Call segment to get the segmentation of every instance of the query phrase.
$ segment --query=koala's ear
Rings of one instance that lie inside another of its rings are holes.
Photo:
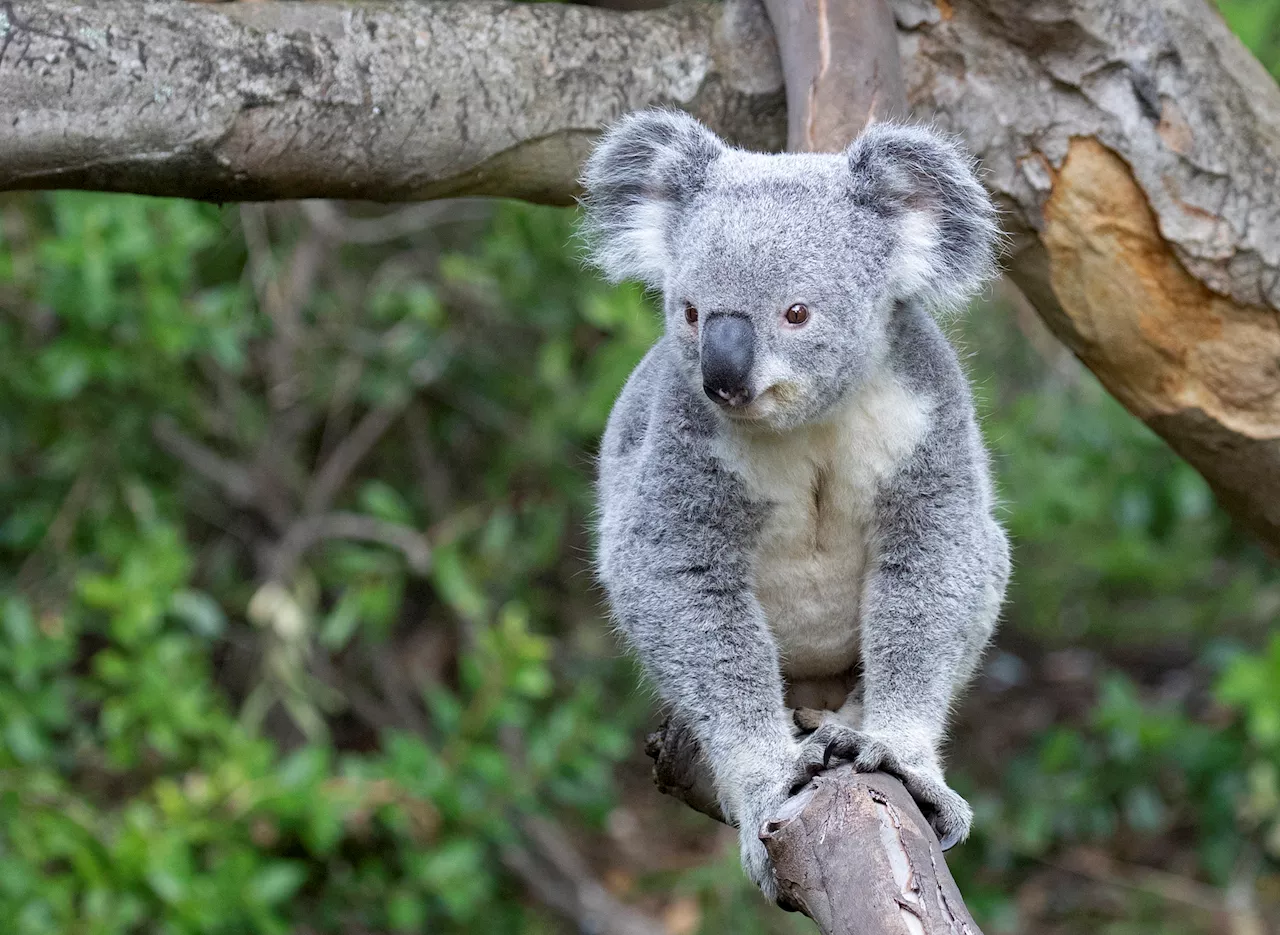
[[[994,252],[999,236],[995,207],[974,173],[974,161],[952,140],[926,128],[876,123],[855,140],[846,151],[851,176],[854,201],[893,220],[899,239],[892,270],[900,297],[919,296],[936,309],[947,310],[965,304],[996,272]]]
[[[659,289],[670,263],[670,234],[684,207],[703,187],[709,168],[726,148],[719,138],[691,116],[678,111],[650,110],[627,115],[605,133],[585,165],[583,179],[586,230],[595,263],[614,281],[635,277]]]

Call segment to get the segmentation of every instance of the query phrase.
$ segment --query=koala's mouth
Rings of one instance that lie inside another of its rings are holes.
[[[799,390],[793,383],[783,382],[768,386],[745,405],[730,407],[721,407],[720,411],[732,420],[742,422],[763,422],[776,415],[795,399]]]

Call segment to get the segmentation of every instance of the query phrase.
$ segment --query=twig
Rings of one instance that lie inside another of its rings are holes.
[[[397,716],[357,682],[347,679],[340,669],[332,663],[325,651],[319,651],[311,654],[311,665],[318,678],[343,697],[356,715],[376,731],[380,731],[395,727],[408,727]]]
[[[432,554],[430,542],[422,535],[409,527],[357,513],[334,512],[300,519],[292,525],[276,549],[270,564],[271,572],[270,577],[278,581],[287,580],[300,558],[306,551],[322,541],[337,539],[363,540],[382,544],[401,552],[410,568],[421,575],[430,569]]]
[[[348,353],[344,355],[336,366],[317,456],[327,458],[332,451],[348,431],[353,406],[364,369],[364,360],[362,356]]]
[[[264,208],[257,204],[242,204],[240,210],[241,228],[247,251],[247,267],[259,308],[272,321],[273,333],[268,354],[269,382],[268,395],[274,409],[287,408],[292,402],[295,392],[294,382],[297,376],[294,364],[294,352],[301,334],[301,323],[297,308],[282,294],[281,277],[275,273]]]
[[[303,513],[310,516],[325,510],[359,464],[393,423],[403,408],[403,402],[383,403],[369,410],[356,426],[354,430],[338,444],[314,477],[304,499]]]
[[[1249,847],[1238,861],[1224,896],[1224,910],[1231,935],[1267,935],[1267,926],[1257,906],[1257,879],[1259,871],[1260,855],[1255,848]]]
[[[419,478],[424,501],[432,516],[443,516],[448,512],[451,501],[451,480],[448,470],[441,464],[434,451],[428,433],[429,421],[426,406],[415,399],[406,414],[406,425],[410,449],[416,473]]]
[[[40,561],[46,547],[50,547],[56,556],[61,556],[65,551],[74,532],[80,516],[93,490],[96,479],[94,469],[98,463],[96,457],[91,456],[78,472],[41,541],[28,555],[19,568],[15,579],[19,593],[29,589],[39,574]]]
[[[422,736],[428,736],[430,732],[428,723],[412,700],[410,694],[406,689],[404,671],[394,663],[388,654],[386,646],[369,647],[372,665],[383,695],[402,723],[409,729]]]
[[[442,222],[484,219],[492,213],[491,201],[477,198],[458,198],[408,206],[378,218],[366,219],[353,218],[337,208],[333,202],[321,200],[308,200],[300,203],[304,217],[333,240],[349,244],[374,245],[409,236]]]
[[[173,420],[165,416],[159,416],[152,421],[152,435],[163,449],[191,469],[219,487],[233,503],[239,506],[249,506],[255,501],[258,490],[252,471],[241,464],[225,457],[186,435]]]
[[[1041,860],[1044,865],[1106,885],[1154,896],[1169,902],[1194,908],[1225,920],[1232,935],[1262,935],[1266,930],[1253,905],[1253,877],[1246,872],[1239,872],[1225,891],[1190,878],[1154,868],[1122,863],[1099,851],[1076,849],[1066,855],[1061,861]]]
[[[1068,853],[1060,860],[1041,859],[1041,863],[1049,867],[1107,885],[1155,896],[1165,900],[1216,914],[1223,912],[1223,893],[1217,889],[1192,879],[1152,868],[1124,864],[1099,851],[1077,849]]]

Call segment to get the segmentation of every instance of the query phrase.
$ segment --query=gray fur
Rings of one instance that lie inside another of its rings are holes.
[[[750,153],[730,148],[689,116],[654,110],[625,118],[606,135],[586,166],[584,203],[598,263],[614,278],[638,277],[663,293],[666,332],[631,376],[613,410],[601,448],[599,568],[614,614],[663,697],[694,725],[727,809],[739,825],[744,867],[768,895],[777,895],[758,830],[794,787],[836,755],[901,775],[947,844],[968,834],[971,810],[944,782],[939,753],[949,706],[973,672],[994,627],[1010,567],[1005,535],[995,520],[988,469],[965,376],[930,311],[962,305],[994,272],[995,213],[966,156],[951,142],[924,129],[877,124],[839,155]],[[739,410],[715,404],[704,394],[700,367],[703,325],[714,314],[746,317],[755,333],[749,404]],[[844,676],[860,662],[861,688],[809,735],[799,737],[783,696],[798,683]],[[783,312],[797,302],[811,310],[803,327],[784,325]],[[686,303],[698,308],[699,323],[685,321]]]

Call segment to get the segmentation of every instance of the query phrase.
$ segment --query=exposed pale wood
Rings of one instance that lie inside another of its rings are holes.
[[[1055,332],[1126,406],[1150,425],[1207,478],[1228,510],[1274,549],[1280,548],[1280,150],[1280,89],[1204,0],[980,0],[935,5],[917,0],[894,0],[912,109],[963,136],[983,162],[986,184],[1001,200],[1012,241],[1007,271]]]
[[[787,91],[788,149],[795,151],[837,151],[848,145],[868,120],[900,119],[906,116],[906,97],[897,47],[894,17],[883,0],[764,0],[775,32]]]

